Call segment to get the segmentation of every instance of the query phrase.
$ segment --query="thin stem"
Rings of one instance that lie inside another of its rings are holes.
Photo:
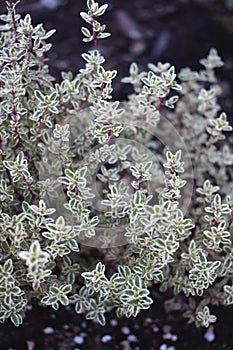
[[[15,16],[15,5],[13,1],[11,0],[9,0],[10,7],[9,8],[10,13],[11,13],[13,25],[13,29],[15,37],[15,42],[18,42],[17,24]]]
[[[97,33],[95,32],[93,23],[95,22],[95,18],[97,17],[93,16],[92,19],[92,28],[93,42],[93,49],[96,50],[97,48]]]
[[[93,45],[94,50],[98,49],[97,48],[97,36],[96,32],[94,32],[93,37],[94,44]]]

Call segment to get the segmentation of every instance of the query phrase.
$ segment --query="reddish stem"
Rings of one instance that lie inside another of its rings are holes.
[[[13,25],[13,27],[15,38],[15,42],[18,42],[17,26],[17,24],[15,16],[14,2],[11,0],[9,0],[9,2],[10,8],[9,8],[11,13]]]

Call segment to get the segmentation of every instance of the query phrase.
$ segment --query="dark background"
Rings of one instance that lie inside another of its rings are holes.
[[[108,39],[101,41],[98,48],[106,58],[106,69],[118,69],[118,75],[114,83],[114,98],[122,100],[127,96],[129,86],[120,84],[120,79],[128,74],[129,65],[133,61],[137,62],[141,68],[145,69],[148,62],[156,63],[160,61],[173,63],[178,71],[182,67],[189,66],[194,69],[200,69],[199,59],[205,57],[211,47],[215,47],[225,62],[225,67],[217,71],[224,91],[220,102],[231,118],[233,109],[233,1],[209,0],[133,0],[106,0],[110,7],[102,19],[113,36]],[[205,328],[197,329],[192,325],[187,325],[186,320],[182,318],[179,312],[169,312],[167,306],[172,295],[162,295],[155,290],[151,292],[155,303],[150,310],[142,312],[137,318],[119,320],[116,326],[111,325],[110,319],[115,319],[115,315],[111,312],[107,317],[107,326],[102,327],[93,322],[83,322],[84,318],[75,314],[72,309],[61,309],[56,313],[52,310],[35,307],[29,312],[24,324],[17,329],[9,322],[0,326],[0,350],[7,350],[11,349],[20,350],[69,350],[73,349],[88,350],[108,350],[112,349],[131,350],[159,350],[162,344],[168,344],[178,350],[194,349],[209,350],[233,350],[233,336],[232,332],[233,318],[232,307],[211,309],[220,317],[213,329],[216,339],[211,343],[204,340]],[[80,11],[86,10],[86,0],[21,0],[16,10],[23,15],[30,12],[34,24],[43,23],[47,30],[54,28],[58,30],[51,39],[53,47],[49,53],[51,73],[58,82],[61,78],[60,70],[76,72],[85,65],[79,55],[91,48],[89,44],[82,43],[81,26],[85,25],[79,16]],[[130,328],[130,332],[137,336],[138,342],[130,342],[120,329],[126,325]],[[85,335],[83,344],[75,345],[73,338],[83,332]],[[163,336],[170,332],[178,335],[177,341],[165,340]],[[103,343],[101,339],[104,334],[109,334],[113,337],[107,344]],[[53,334],[45,335],[44,329],[47,325],[53,328]],[[0,0],[0,12],[5,12],[4,0]]]

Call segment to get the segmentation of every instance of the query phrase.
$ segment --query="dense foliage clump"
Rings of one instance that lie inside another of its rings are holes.
[[[189,320],[197,325],[206,327],[217,319],[211,312],[211,305],[229,305],[233,303],[232,277],[233,273],[232,224],[233,194],[233,155],[224,133],[233,130],[217,101],[222,89],[215,76],[215,69],[221,67],[223,63],[216,50],[212,48],[207,57],[199,61],[203,68],[197,72],[185,67],[177,76],[171,63],[148,64],[148,71],[140,71],[136,62],[131,64],[128,76],[122,82],[132,84],[132,93],[121,103],[112,99],[112,82],[118,70],[105,70],[104,65],[105,59],[98,49],[98,41],[110,35],[97,18],[105,13],[107,5],[100,6],[93,0],[87,0],[88,11],[80,14],[87,26],[81,28],[85,42],[93,42],[93,49],[82,55],[86,65],[75,75],[62,72],[62,82],[56,84],[49,71],[45,55],[52,45],[46,42],[55,30],[46,32],[42,24],[32,26],[30,14],[23,19],[15,11],[16,4],[7,1],[8,14],[1,15],[0,58],[0,322],[10,318],[16,326],[21,324],[28,306],[37,300],[40,304],[58,309],[60,305],[73,304],[77,313],[84,313],[87,319],[96,318],[101,324],[105,323],[105,312],[114,307],[118,316],[134,316],[151,305],[150,288],[156,285],[164,292],[169,289],[174,292],[173,302]]]

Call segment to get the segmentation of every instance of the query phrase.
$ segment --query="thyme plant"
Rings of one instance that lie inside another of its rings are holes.
[[[233,154],[224,133],[233,130],[218,102],[221,88],[214,73],[223,63],[216,50],[212,48],[207,57],[201,60],[202,69],[198,72],[185,67],[177,76],[174,66],[167,62],[148,65],[148,71],[140,71],[137,63],[130,64],[129,75],[122,81],[132,85],[132,93],[121,103],[112,99],[112,82],[118,70],[106,70],[104,57],[98,49],[98,42],[110,35],[99,19],[106,11],[107,5],[99,5],[95,0],[87,0],[87,11],[80,14],[85,23],[81,30],[85,41],[94,45],[82,57],[85,63],[76,76],[62,71],[62,81],[57,84],[49,73],[46,56],[51,47],[47,41],[56,30],[46,31],[42,24],[33,26],[29,13],[23,19],[16,11],[16,4],[9,0],[6,4],[8,13],[1,15],[0,58],[0,323],[10,319],[17,327],[21,324],[28,308],[36,302],[57,309],[61,306],[73,304],[77,313],[83,313],[87,319],[96,319],[104,326],[106,311],[114,308],[118,317],[134,317],[143,309],[148,309],[152,303],[150,288],[159,288],[162,293],[172,289],[174,296],[170,306],[178,307],[190,323],[207,327],[217,319],[211,312],[211,305],[229,305],[233,303],[232,277],[233,273],[232,225],[233,191]]]

